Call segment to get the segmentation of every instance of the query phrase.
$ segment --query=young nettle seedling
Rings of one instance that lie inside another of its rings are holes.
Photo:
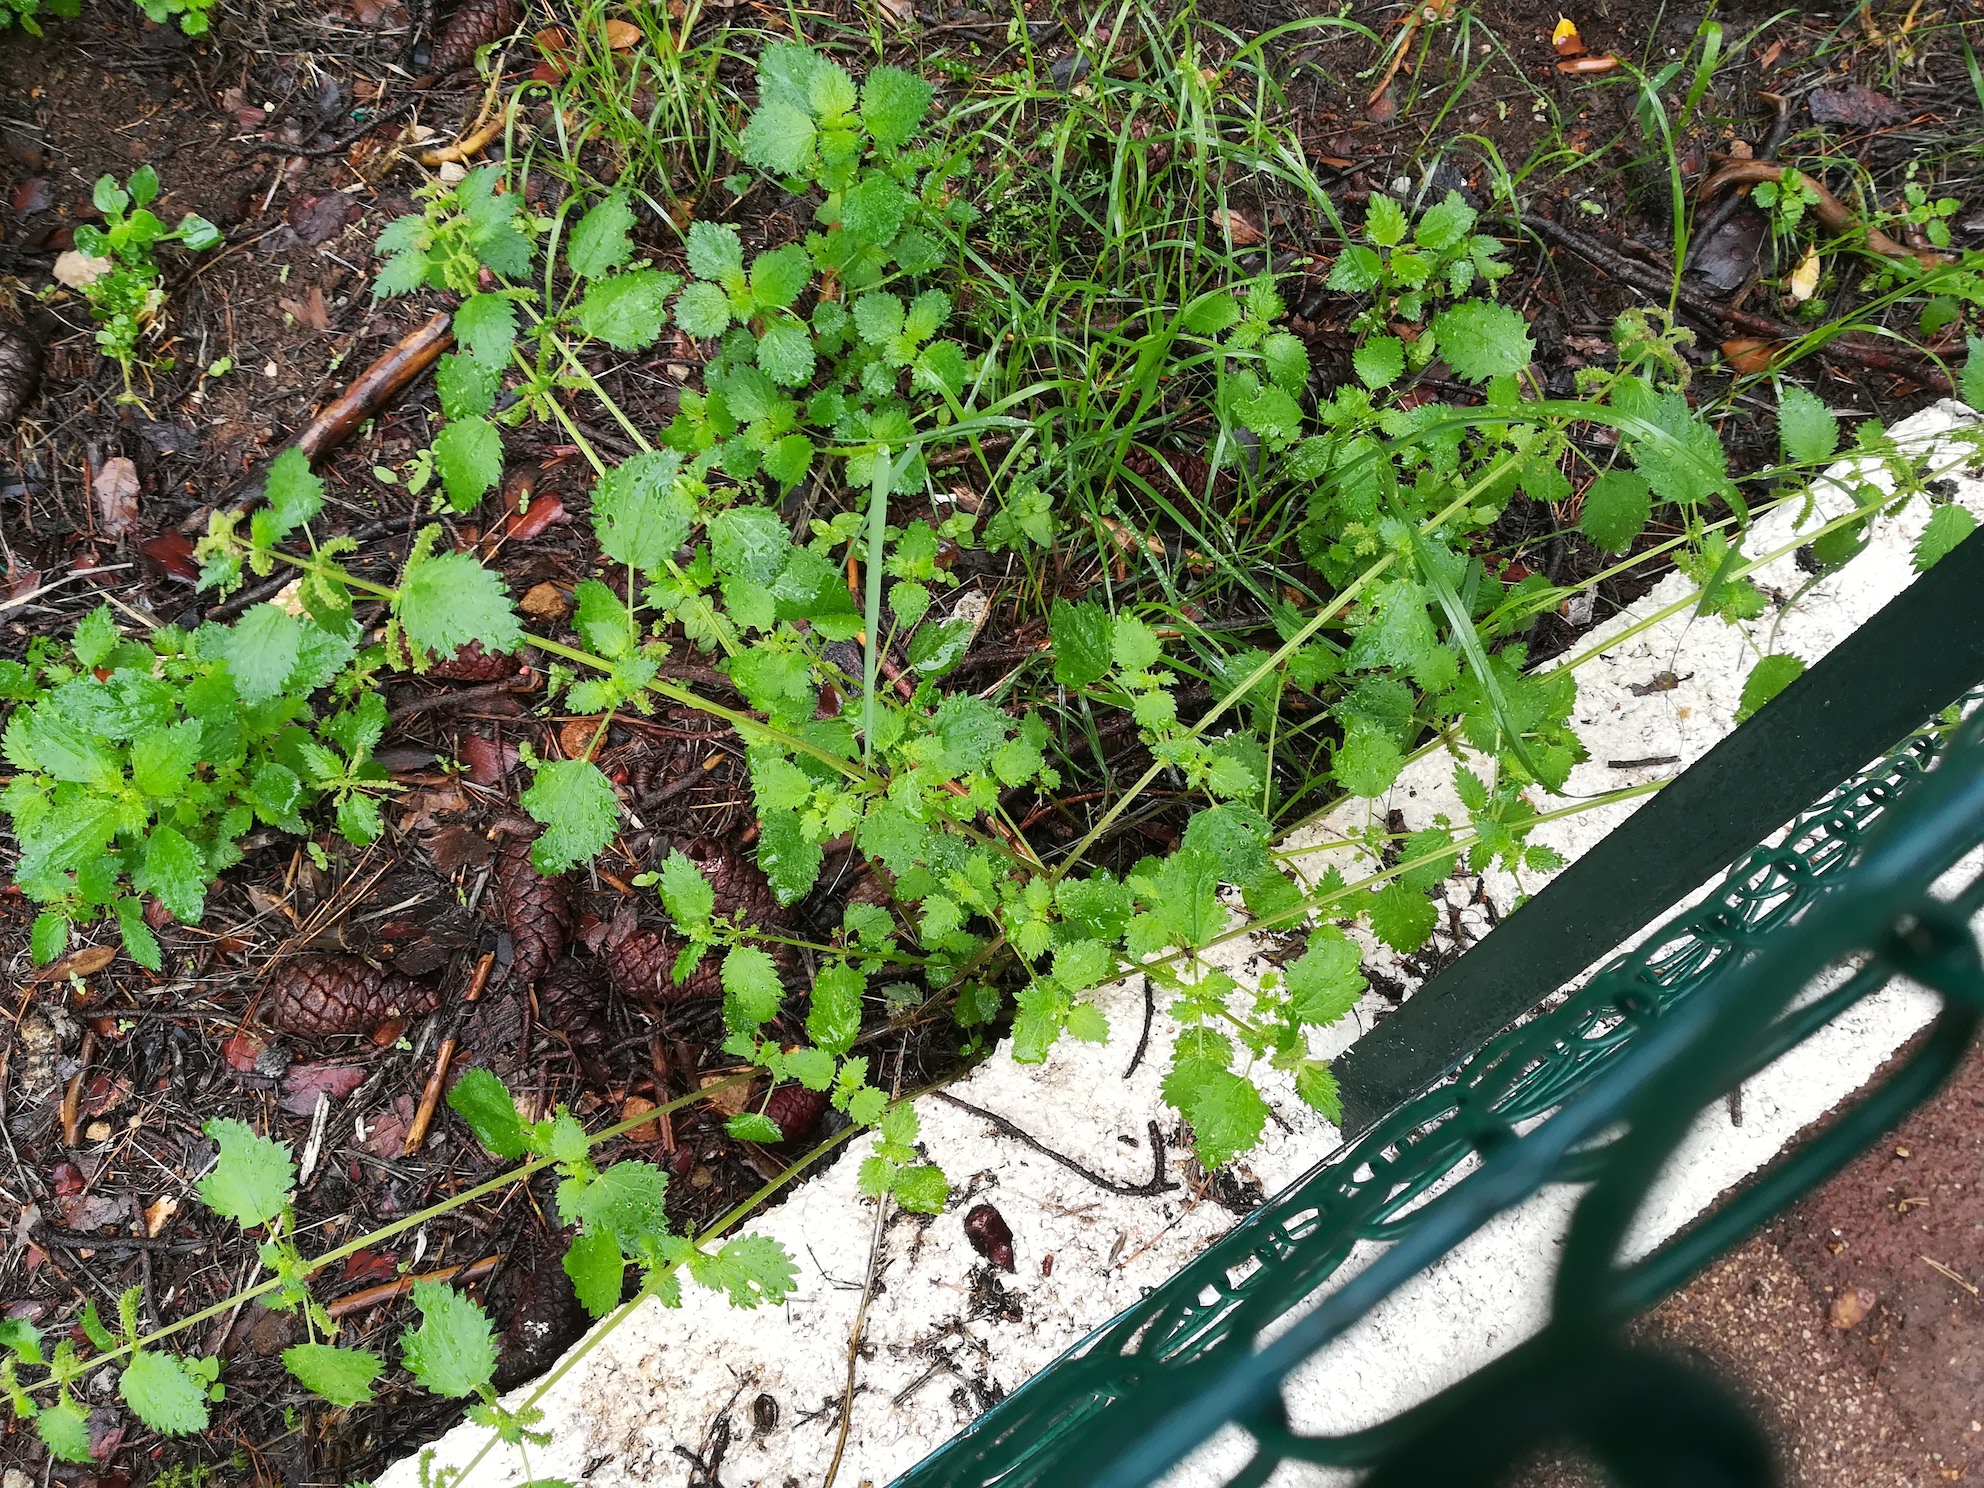
[[[11,704],[0,751],[14,772],[0,799],[20,846],[15,882],[41,909],[30,939],[35,960],[46,963],[63,953],[74,924],[112,917],[132,958],[153,970],[162,966],[161,946],[146,920],[142,896],[148,895],[179,921],[196,923],[216,875],[242,857],[239,841],[258,823],[298,834],[309,830],[304,814],[327,803],[340,832],[354,844],[370,843],[381,832],[380,799],[395,787],[372,755],[387,724],[385,701],[365,680],[379,664],[378,648],[362,649],[348,606],[330,602],[327,592],[305,584],[302,615],[270,603],[253,606],[234,625],[206,624],[191,632],[164,626],[143,639],[126,638],[107,605],[80,622],[68,644],[37,637],[22,662],[0,661],[0,705]],[[253,562],[321,505],[321,486],[297,450],[277,460],[267,482],[269,505],[253,517]]]
[[[82,291],[98,324],[97,343],[121,367],[127,398],[131,398],[131,371],[140,360],[139,345],[156,324],[165,301],[161,272],[153,256],[158,245],[176,243],[194,251],[205,251],[224,241],[219,230],[203,218],[189,213],[170,231],[148,208],[161,189],[157,173],[147,164],[133,173],[123,188],[108,174],[96,181],[92,202],[105,218],[102,229],[85,223],[75,231],[76,250],[96,262]]]

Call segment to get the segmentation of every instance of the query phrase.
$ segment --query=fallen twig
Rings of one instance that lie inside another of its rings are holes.
[[[1165,1151],[1161,1133],[1155,1120],[1148,1123],[1153,1155],[1153,1176],[1146,1184],[1124,1184],[1098,1174],[1076,1161],[1046,1146],[1005,1118],[941,1090],[931,1092],[935,1097],[981,1118],[1012,1138],[1021,1142],[1107,1191],[1126,1196],[1150,1196],[1177,1189],[1180,1185],[1164,1177]]]
[[[361,423],[371,418],[433,364],[452,343],[452,318],[448,312],[438,312],[405,336],[348,385],[345,391],[324,408],[295,442],[313,464],[344,441]]]
[[[437,1108],[456,1047],[459,1027],[469,1009],[477,1002],[488,980],[494,962],[494,952],[488,952],[481,957],[448,1031],[437,1051],[434,1067],[426,1083],[413,1121],[408,1128],[402,1154],[409,1159],[416,1156],[423,1145]]]
[[[429,1281],[465,1284],[484,1278],[493,1272],[500,1262],[501,1256],[488,1256],[473,1262],[445,1267],[419,1275],[406,1275],[361,1290],[326,1304],[325,1310],[332,1319],[339,1319],[396,1300],[410,1292],[416,1284]]]
[[[531,692],[536,689],[538,678],[534,671],[527,670],[515,676],[495,682],[438,693],[418,699],[393,710],[389,716],[396,725],[408,718],[431,712],[459,708],[505,695]]]
[[[423,151],[417,157],[421,165],[432,168],[448,163],[466,161],[481,153],[508,127],[510,112],[506,109],[497,113],[479,127],[452,144]]]

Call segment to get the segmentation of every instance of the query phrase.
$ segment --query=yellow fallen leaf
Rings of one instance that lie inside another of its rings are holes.
[[[1790,296],[1794,303],[1803,303],[1813,297],[1818,287],[1820,276],[1820,261],[1815,247],[1808,247],[1804,256],[1789,277],[1788,285]]]
[[[1552,46],[1560,57],[1574,56],[1583,52],[1585,47],[1575,24],[1567,17],[1560,17],[1552,33]]]

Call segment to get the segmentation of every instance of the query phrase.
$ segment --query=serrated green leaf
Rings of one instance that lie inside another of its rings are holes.
[[[759,586],[770,586],[784,566],[792,544],[785,523],[777,512],[764,506],[734,507],[711,518],[708,524],[712,556],[720,573]]]
[[[468,296],[456,311],[453,320],[453,332],[456,343],[477,361],[489,367],[498,368],[508,366],[516,335],[516,311],[514,303],[504,295],[479,293]]]
[[[322,479],[315,474],[301,448],[292,446],[283,450],[271,464],[264,484],[264,494],[281,536],[287,536],[317,516],[323,506],[324,488]]]
[[[784,1140],[784,1135],[777,1123],[764,1114],[755,1112],[743,1112],[730,1118],[725,1125],[726,1133],[737,1140],[761,1143],[777,1143]]]
[[[1963,401],[1974,410],[1984,412],[1984,337],[1972,335],[1967,337],[1967,358],[1958,378],[1958,391]]]
[[[455,420],[485,416],[491,412],[501,381],[501,368],[488,366],[465,353],[451,353],[440,356],[436,369],[436,389],[444,418]]]
[[[692,337],[707,339],[721,335],[731,323],[731,309],[727,295],[718,285],[707,283],[692,283],[686,287],[676,301],[674,312],[676,322],[683,332]]]
[[[1580,531],[1596,545],[1610,552],[1625,552],[1644,529],[1651,517],[1651,489],[1645,477],[1631,471],[1611,470],[1598,476],[1586,490],[1579,521]]]
[[[217,1166],[195,1185],[203,1201],[217,1213],[247,1230],[264,1224],[282,1214],[296,1182],[297,1170],[286,1145],[261,1136],[241,1121],[214,1117],[203,1126],[203,1133],[220,1145]]]
[[[1202,1164],[1210,1170],[1222,1166],[1258,1144],[1269,1114],[1265,1100],[1250,1082],[1210,1060],[1178,1060],[1162,1082],[1165,1099],[1183,1116],[1191,1127],[1195,1149]]]
[[[1466,380],[1483,382],[1520,372],[1530,365],[1535,347],[1522,316],[1509,306],[1482,300],[1469,300],[1440,311],[1433,323],[1438,352],[1457,376]]]
[[[800,299],[811,282],[813,271],[812,257],[800,244],[790,244],[761,254],[753,260],[749,277],[752,303],[761,311],[787,309]]]
[[[1365,724],[1361,720],[1350,723],[1335,754],[1331,770],[1339,785],[1352,796],[1376,798],[1389,791],[1403,765],[1403,756],[1396,743],[1385,730]]]
[[[743,282],[743,248],[738,232],[728,226],[700,219],[690,225],[686,241],[686,260],[690,271],[697,279],[729,285]]]
[[[43,1408],[35,1417],[36,1430],[44,1445],[60,1460],[73,1463],[86,1464],[93,1461],[88,1414],[78,1403],[66,1395],[56,1404]]]
[[[1438,913],[1434,904],[1425,894],[1394,881],[1373,892],[1366,907],[1373,933],[1388,946],[1402,954],[1410,953],[1423,945],[1438,923]]]
[[[776,964],[768,953],[753,946],[734,946],[726,953],[721,970],[726,1024],[733,1033],[752,1033],[777,1014],[784,992]]]
[[[674,451],[652,451],[633,456],[600,478],[593,491],[592,502],[595,531],[603,553],[613,560],[646,572],[659,569],[687,540],[696,514],[692,503],[676,482],[682,460]]]
[[[1402,340],[1393,336],[1375,336],[1353,353],[1353,367],[1360,380],[1369,388],[1376,389],[1390,385],[1402,375],[1404,368],[1404,350]]]
[[[1477,217],[1475,210],[1468,206],[1457,191],[1449,190],[1444,199],[1424,212],[1414,231],[1414,241],[1429,251],[1443,253],[1460,246],[1473,230]]]
[[[433,442],[433,464],[453,508],[458,512],[470,511],[501,478],[504,459],[502,438],[495,424],[479,416],[448,421]]]
[[[795,320],[786,320],[770,325],[759,338],[756,350],[757,364],[774,382],[783,387],[800,387],[811,381],[815,366],[815,354],[812,334],[803,324]]]
[[[1286,968],[1284,976],[1295,1018],[1305,1025],[1323,1027],[1337,1022],[1354,1008],[1366,989],[1366,979],[1360,974],[1361,952],[1358,946],[1333,927],[1324,927],[1316,932],[1306,953]]]
[[[1375,287],[1382,278],[1383,264],[1378,254],[1364,245],[1353,245],[1345,248],[1338,256],[1327,282],[1327,288],[1346,293],[1365,293]]]
[[[780,175],[790,175],[800,170],[812,157],[817,136],[817,127],[811,114],[803,108],[789,102],[773,100],[761,104],[753,113],[740,138],[746,162]]]
[[[539,873],[547,876],[560,873],[597,856],[612,839],[619,817],[619,802],[611,783],[590,760],[545,761],[538,769],[532,784],[519,798],[519,803],[545,830],[532,842],[531,861]]]
[[[698,1251],[689,1264],[694,1280],[707,1289],[726,1292],[732,1306],[750,1310],[765,1302],[777,1303],[790,1294],[796,1284],[798,1269],[782,1246],[770,1237],[747,1235],[726,1242],[713,1257]]]
[[[616,190],[590,208],[571,233],[566,250],[567,261],[574,273],[582,277],[597,277],[621,266],[631,257],[633,249],[630,235],[635,219],[627,192]]]
[[[1382,248],[1393,248],[1405,238],[1407,225],[1403,207],[1391,197],[1374,192],[1369,198],[1364,232],[1371,242]]]
[[[891,1176],[890,1189],[898,1205],[902,1208],[913,1213],[936,1214],[942,1212],[949,1198],[950,1186],[941,1169],[932,1163],[902,1166]]]
[[[818,877],[824,858],[823,846],[805,837],[799,816],[788,812],[761,816],[757,859],[758,865],[765,874],[780,905],[792,905],[810,891]]]
[[[1264,338],[1261,350],[1264,365],[1272,382],[1291,394],[1299,394],[1306,385],[1310,370],[1308,353],[1301,339],[1287,332],[1276,331]]]
[[[253,606],[238,621],[220,634],[217,649],[227,662],[237,695],[247,704],[259,704],[279,695],[298,661],[303,639],[301,622],[275,603],[264,603]]]
[[[625,352],[645,349],[658,340],[667,321],[667,299],[681,284],[680,276],[650,268],[612,274],[590,282],[579,308],[579,322],[585,333]]]
[[[1752,669],[1744,683],[1735,717],[1736,722],[1741,723],[1747,720],[1804,673],[1806,666],[1802,658],[1787,654],[1773,654],[1762,657]]]
[[[499,575],[485,568],[471,553],[448,552],[436,555],[423,553],[408,564],[395,604],[408,641],[424,651],[449,658],[472,640],[493,652],[513,651],[524,640],[514,607]]]
[[[205,861],[197,848],[172,826],[160,824],[148,836],[139,866],[132,876],[133,888],[154,895],[181,923],[196,924],[204,912],[204,893],[208,880]]]
[[[479,1306],[442,1282],[420,1280],[412,1287],[412,1298],[422,1317],[420,1328],[403,1333],[401,1340],[404,1364],[428,1391],[453,1399],[475,1394],[492,1380],[497,1360],[492,1324]]]
[[[383,1361],[374,1353],[318,1343],[303,1343],[286,1348],[281,1356],[289,1373],[305,1387],[336,1406],[346,1408],[369,1402],[373,1397],[372,1386],[383,1369]]]
[[[1952,502],[1935,508],[1917,543],[1911,560],[1917,572],[1925,571],[1948,554],[1976,530],[1977,520],[1967,508]]]
[[[1342,1118],[1340,1093],[1336,1079],[1327,1061],[1321,1060],[1304,1060],[1297,1069],[1295,1082],[1298,1098],[1332,1122],[1340,1122]]]
[[[815,979],[807,1020],[807,1033],[820,1049],[831,1055],[845,1054],[859,1036],[866,979],[859,970],[843,962],[834,962],[822,968]]]
[[[118,1380],[119,1395],[146,1426],[165,1435],[176,1436],[205,1430],[209,1419],[206,1384],[194,1376],[185,1361],[173,1354],[145,1349],[133,1354]]]
[[[594,1319],[602,1318],[619,1304],[625,1276],[625,1259],[619,1245],[610,1233],[600,1230],[579,1234],[570,1243],[562,1264],[580,1303]]]
[[[1056,599],[1049,614],[1055,681],[1062,686],[1079,687],[1101,680],[1110,670],[1112,651],[1112,629],[1110,616],[1101,606],[1091,603],[1072,604],[1063,599]]]
[[[523,1124],[510,1091],[493,1071],[479,1066],[466,1071],[448,1092],[447,1103],[467,1123],[478,1142],[495,1156],[514,1162],[528,1154],[530,1147]]]
[[[163,799],[175,799],[182,793],[196,766],[200,763],[203,728],[198,720],[187,717],[165,728],[141,733],[131,744],[132,782],[145,794]]]
[[[1781,446],[1787,460],[1798,463],[1816,465],[1830,459],[1838,446],[1839,432],[1837,420],[1820,399],[1802,387],[1785,386],[1780,398],[1779,431]]]
[[[860,99],[862,120],[877,144],[885,150],[896,150],[908,142],[922,125],[933,96],[931,84],[915,74],[894,66],[883,66],[872,69],[862,84]]]

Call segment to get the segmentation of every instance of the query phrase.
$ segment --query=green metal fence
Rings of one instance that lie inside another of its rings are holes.
[[[1261,1484],[1285,1460],[1360,1468],[1374,1487],[1486,1485],[1539,1442],[1574,1438],[1626,1483],[1692,1488],[1772,1482],[1771,1451],[1753,1424],[1713,1384],[1671,1360],[1627,1347],[1618,1330],[1782,1207],[1837,1170],[1932,1091],[1964,1056],[1984,1012],[1984,968],[1967,924],[1984,904],[1984,875],[1939,899],[1927,891],[1984,838],[1984,709],[1960,726],[1951,699],[1984,681],[1984,620],[1965,615],[1940,628],[1945,670],[1903,705],[1938,715],[1880,764],[1852,776],[1796,817],[1780,840],[1743,855],[1715,892],[1562,996],[1555,977],[1531,983],[1532,1013],[1388,1112],[1150,1295],[1100,1329],[900,1479],[895,1488],[988,1484],[1134,1488],[1152,1482],[1228,1422],[1241,1425],[1255,1449],[1235,1484]],[[1539,1335],[1432,1400],[1368,1430],[1317,1439],[1292,1431],[1281,1408],[1281,1382],[1391,1292],[1492,1218],[1550,1183],[1584,1183],[1555,1284],[1552,1319]],[[1934,990],[1944,1007],[1916,1054],[1822,1133],[1680,1235],[1629,1265],[1618,1259],[1628,1228],[1660,1167],[1701,1109],[1898,975]],[[1984,616],[1984,541],[1971,540],[1945,563],[1964,562],[1877,617],[1921,645],[1925,606],[1953,603]],[[1877,646],[1807,674],[1803,706],[1818,719],[1887,675]],[[1390,1246],[1334,1291],[1327,1287],[1356,1244],[1377,1241]],[[1551,929],[1542,896],[1482,944],[1486,947],[1526,920],[1531,939]],[[1642,926],[1676,896],[1639,906]],[[1743,786],[1725,769],[1720,789]]]

